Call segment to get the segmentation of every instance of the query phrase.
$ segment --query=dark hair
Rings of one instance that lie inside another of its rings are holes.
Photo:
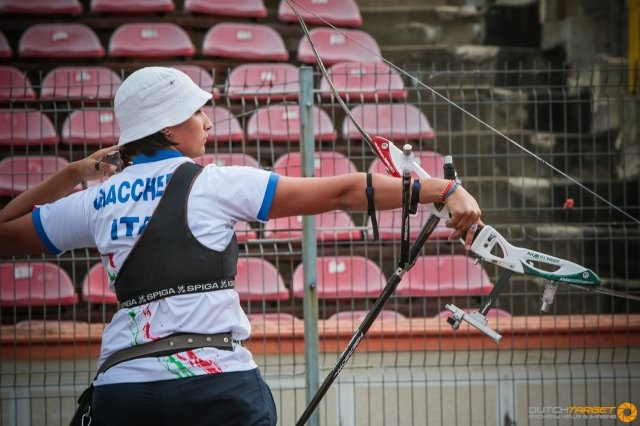
[[[177,143],[170,140],[161,132],[156,132],[156,133],[149,135],[135,141],[127,143],[120,150],[124,168],[125,167],[130,164],[134,157],[139,154],[147,155],[148,156],[153,155],[159,151],[170,147],[177,146]]]

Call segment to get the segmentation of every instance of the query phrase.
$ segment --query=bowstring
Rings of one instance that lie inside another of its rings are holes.
[[[563,177],[625,216],[640,226],[640,219],[636,218],[610,201],[568,174],[525,147],[493,126],[472,113],[400,67],[388,60],[359,41],[353,38],[342,29],[335,26],[311,10],[293,0],[286,0],[296,16],[315,56],[320,70],[336,99],[354,125],[363,136],[368,145],[372,147],[371,137],[356,120],[351,113],[348,107],[339,94],[333,83],[317,50],[307,26],[297,8],[299,7],[343,36],[366,50],[374,56],[419,86],[427,90],[433,95],[461,112],[504,139]]]

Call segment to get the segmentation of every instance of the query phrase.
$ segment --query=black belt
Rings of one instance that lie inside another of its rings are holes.
[[[243,341],[233,340],[230,332],[225,333],[211,334],[198,334],[194,333],[176,334],[150,342],[120,350],[107,357],[98,370],[97,375],[122,362],[138,358],[165,356],[188,350],[205,347],[214,347],[222,350],[233,351],[233,343],[244,346]]]

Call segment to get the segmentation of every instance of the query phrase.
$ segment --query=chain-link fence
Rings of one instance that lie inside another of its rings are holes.
[[[426,67],[406,73],[384,64],[362,64],[332,69],[332,77],[350,112],[369,134],[386,137],[399,146],[409,142],[420,165],[433,176],[441,176],[444,156],[451,155],[463,185],[480,201],[484,220],[512,244],[573,262],[595,271],[602,278],[601,294],[579,285],[560,284],[547,313],[539,312],[546,279],[514,273],[488,314],[488,326],[503,336],[499,344],[465,323],[453,331],[445,306],[454,305],[469,312],[479,310],[505,269],[488,262],[475,263],[459,242],[447,240],[448,229],[438,226],[318,408],[320,424],[362,425],[467,424],[617,424],[634,420],[640,400],[640,321],[638,252],[640,248],[640,136],[640,102],[627,93],[625,65],[605,60],[584,66],[446,70]],[[301,218],[236,225],[241,251],[236,287],[254,330],[248,345],[274,393],[281,425],[294,424],[307,405],[309,376],[324,380],[399,264],[401,212],[376,212],[380,238],[374,241],[367,213],[335,212],[316,217],[314,229]],[[93,248],[54,255],[2,260],[0,277],[1,425],[66,425],[78,395],[93,377],[102,331],[117,308],[98,254]],[[265,64],[228,73],[228,81],[196,80],[217,95],[207,111],[214,125],[202,163],[257,166],[286,175],[311,174],[305,163],[313,148],[312,175],[329,176],[354,171],[385,171],[316,70],[310,83],[298,80],[299,70]],[[75,68],[57,76],[63,91],[45,98],[46,73],[28,72],[34,96],[18,96],[18,75],[11,83],[14,93],[1,103],[0,188],[3,204],[62,165],[115,142],[118,131],[112,112],[112,91],[126,71],[103,77],[83,89],[77,78],[89,71]],[[304,304],[310,285],[302,267],[315,265],[317,305]],[[412,240],[430,214],[426,207],[410,218]],[[104,91],[92,98],[87,94],[98,86]],[[314,106],[299,101],[309,93]]]

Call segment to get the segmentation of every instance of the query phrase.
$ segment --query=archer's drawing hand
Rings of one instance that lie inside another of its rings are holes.
[[[448,228],[454,228],[448,239],[453,241],[464,237],[465,247],[468,251],[470,247],[475,233],[478,227],[485,226],[481,220],[481,210],[476,200],[460,185],[454,193],[449,196],[445,202],[445,205],[452,216],[445,223]]]
[[[76,168],[80,181],[86,181],[95,180],[111,176],[116,173],[118,167],[105,161],[108,153],[115,151],[120,147],[116,145],[96,151],[96,152],[83,159],[76,161],[74,165]]]

